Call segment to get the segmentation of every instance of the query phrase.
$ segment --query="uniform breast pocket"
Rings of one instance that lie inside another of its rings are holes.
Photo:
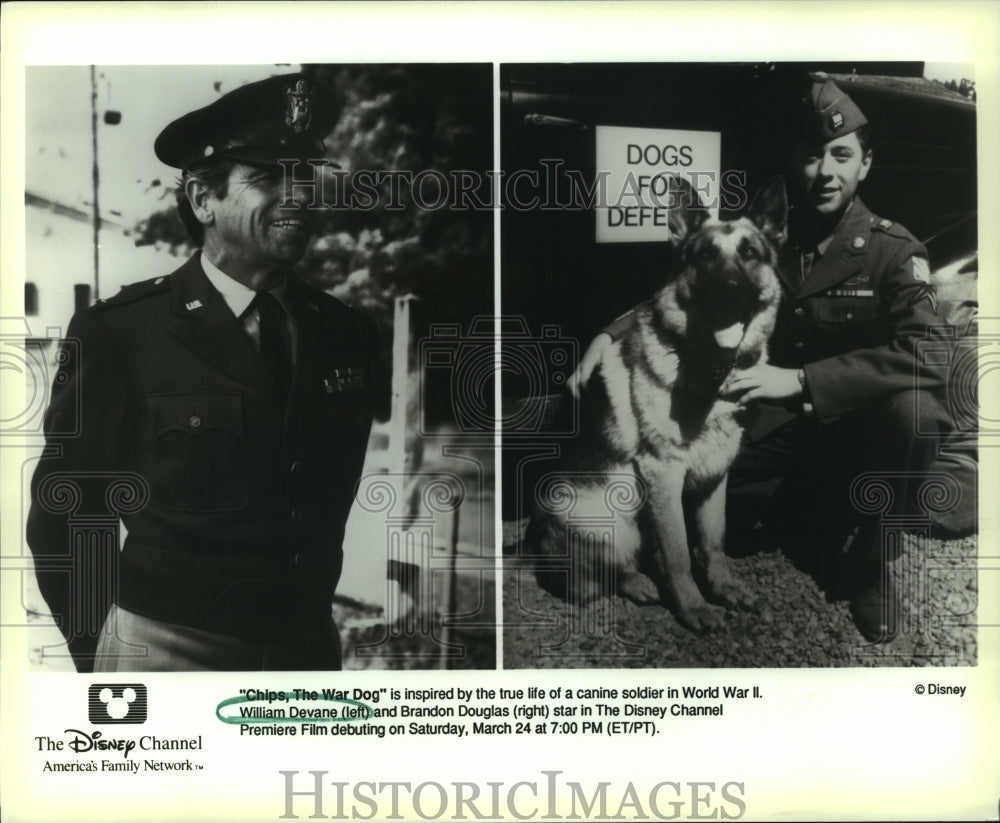
[[[816,317],[822,323],[852,326],[864,326],[874,322],[878,319],[879,309],[879,301],[873,297],[823,297],[816,300]]]
[[[361,470],[367,446],[372,417],[371,401],[365,384],[357,383],[331,391],[325,391],[320,399],[322,423],[329,460],[337,465],[352,484]]]
[[[199,511],[223,511],[243,508],[248,502],[247,459],[243,437],[242,399],[239,393],[154,394],[148,397],[150,417],[154,441],[153,496],[162,505],[171,508]]]
[[[362,448],[366,443],[367,430],[371,421],[371,413],[367,399],[362,393],[353,393],[348,395],[328,396],[321,400],[323,424],[329,434],[332,445],[338,450],[343,450],[345,446],[357,446],[360,439]]]
[[[364,373],[360,366],[336,370],[328,377],[322,380],[322,388],[320,402],[327,420],[333,424],[348,429],[354,429],[366,425],[371,413],[369,392]]]

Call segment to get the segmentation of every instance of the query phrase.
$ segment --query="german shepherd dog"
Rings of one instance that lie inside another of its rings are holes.
[[[579,602],[617,593],[641,604],[671,600],[681,623],[696,632],[721,626],[725,609],[706,602],[692,573],[692,555],[711,599],[727,606],[755,607],[754,599],[732,579],[724,552],[727,475],[741,445],[743,408],[727,397],[727,386],[737,371],[766,362],[768,341],[774,326],[781,291],[774,267],[786,232],[787,204],[784,183],[777,177],[760,190],[743,217],[729,222],[711,219],[690,187],[678,177],[682,206],[670,211],[676,266],[664,288],[627,315],[631,322],[606,351],[580,395],[578,436],[564,447],[557,471],[544,475],[534,487],[532,516],[525,535],[528,554],[544,556],[537,575],[542,586]],[[603,518],[604,529],[594,533],[595,516]]]

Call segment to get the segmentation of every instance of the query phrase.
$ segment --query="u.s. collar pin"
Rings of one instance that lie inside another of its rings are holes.
[[[202,302],[198,298],[185,304],[185,306],[188,311],[192,311],[203,306]]]

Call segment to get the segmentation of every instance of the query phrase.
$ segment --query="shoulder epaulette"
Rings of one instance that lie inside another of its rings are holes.
[[[307,307],[315,311],[324,310],[340,316],[362,316],[366,314],[337,296],[308,284],[302,284],[302,293]]]
[[[877,216],[873,214],[871,218],[872,229],[900,239],[906,239],[914,242],[918,242],[914,236],[903,226],[896,222]]]
[[[96,301],[92,308],[97,309],[108,308],[123,305],[165,291],[169,289],[169,279],[166,275],[122,286],[118,293],[108,298],[103,298]]]

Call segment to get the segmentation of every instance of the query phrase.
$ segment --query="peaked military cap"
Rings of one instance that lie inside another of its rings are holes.
[[[814,80],[808,93],[802,102],[800,128],[800,138],[807,140],[819,140],[826,142],[851,133],[869,122],[867,118],[850,97],[830,79],[820,76]]]
[[[155,154],[164,164],[184,170],[197,163],[224,157],[251,163],[273,164],[282,159],[326,159],[323,140],[336,124],[340,111],[332,93],[320,83],[301,74],[286,74],[247,84],[228,93],[203,108],[185,114],[165,127],[154,143]]]

